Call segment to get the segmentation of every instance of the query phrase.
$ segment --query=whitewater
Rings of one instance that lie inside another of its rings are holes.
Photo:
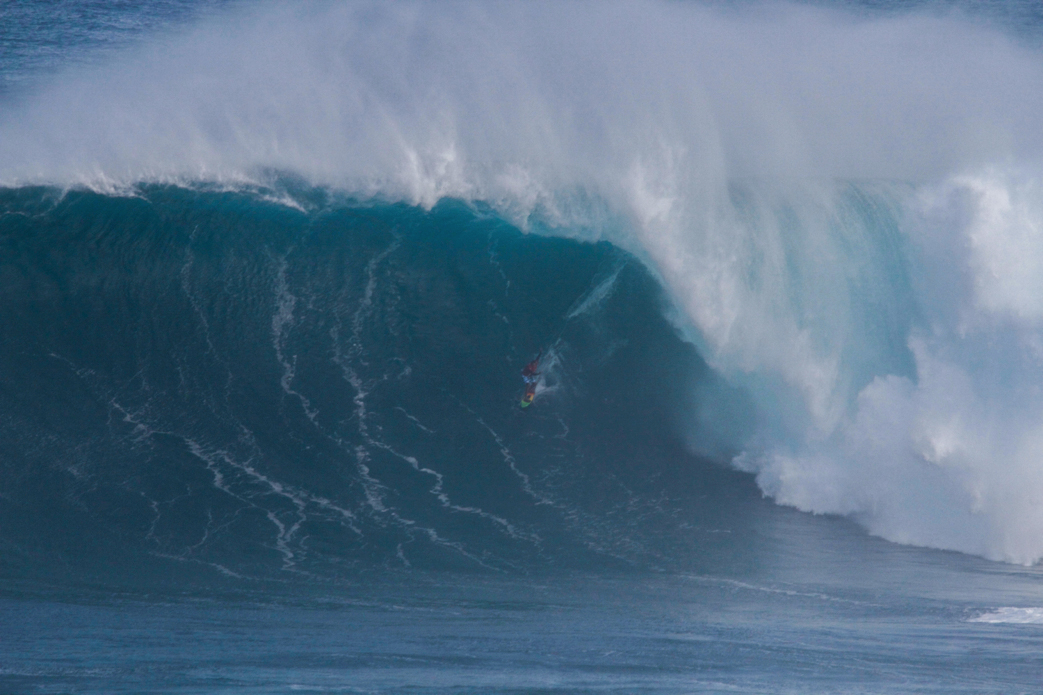
[[[0,613],[15,637],[0,649],[0,684],[13,692],[281,692],[304,689],[374,692],[1029,692],[1038,687],[1043,527],[1043,17],[1031,2],[985,7],[959,2],[260,2],[169,0],[155,5],[77,0],[52,11],[22,0],[0,10]],[[542,374],[534,405],[522,411],[520,368],[542,350]],[[193,644],[138,638],[194,633]]]

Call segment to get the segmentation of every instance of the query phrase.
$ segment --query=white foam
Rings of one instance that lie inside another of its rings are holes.
[[[997,624],[1036,624],[1043,625],[1043,608],[1037,607],[1002,607],[973,618],[969,622]]]
[[[852,515],[878,536],[901,542],[956,550],[1028,565],[1043,557],[1043,361],[1043,293],[1043,283],[1035,270],[1043,258],[1043,179],[1023,174],[984,172],[956,177],[935,188],[921,191],[921,204],[911,209],[905,237],[916,250],[910,254],[922,324],[909,332],[908,345],[916,366],[912,375],[882,374],[860,390],[851,407],[820,438],[807,437],[797,445],[775,447],[755,461],[744,457],[739,464],[756,473],[763,489],[778,500],[806,511]]]

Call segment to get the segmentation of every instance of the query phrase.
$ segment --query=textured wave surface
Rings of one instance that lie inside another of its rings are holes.
[[[22,527],[29,547],[78,527],[86,535],[71,544],[102,545],[107,536],[144,551],[237,575],[255,569],[329,572],[345,562],[516,570],[562,559],[623,565],[671,562],[662,535],[720,546],[751,492],[742,477],[689,454],[678,432],[678,417],[715,395],[719,406],[741,396],[721,383],[661,315],[663,296],[642,266],[612,246],[530,236],[456,203],[427,212],[407,207],[330,201],[320,190],[299,197],[310,213],[264,201],[264,196],[152,187],[131,198],[25,189],[6,192],[1,227],[4,331],[2,424],[7,451],[0,507]],[[533,408],[520,410],[520,368],[542,348],[542,377]],[[723,452],[732,436],[709,422],[699,439]],[[683,499],[725,495],[699,508]],[[671,516],[686,508],[687,531]]]

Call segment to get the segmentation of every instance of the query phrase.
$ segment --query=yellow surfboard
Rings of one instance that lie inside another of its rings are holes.
[[[533,401],[535,394],[535,386],[527,389],[520,403],[521,407],[525,408],[529,406]]]

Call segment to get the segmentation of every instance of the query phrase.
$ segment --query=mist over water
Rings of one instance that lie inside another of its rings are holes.
[[[1023,564],[1043,558],[1043,100],[1043,53],[1024,41],[951,11],[935,10],[889,16],[775,3],[730,6],[672,3],[448,3],[265,4],[237,9],[136,49],[109,66],[74,69],[6,102],[0,112],[0,184],[44,184],[129,194],[141,182],[232,187],[270,183],[287,174],[354,195],[430,207],[446,197],[487,204],[524,229],[577,238],[610,240],[649,264],[678,309],[677,323],[716,370],[756,398],[758,410],[733,415],[737,460],[776,501],[810,512],[846,514],[890,541],[957,550]]]

